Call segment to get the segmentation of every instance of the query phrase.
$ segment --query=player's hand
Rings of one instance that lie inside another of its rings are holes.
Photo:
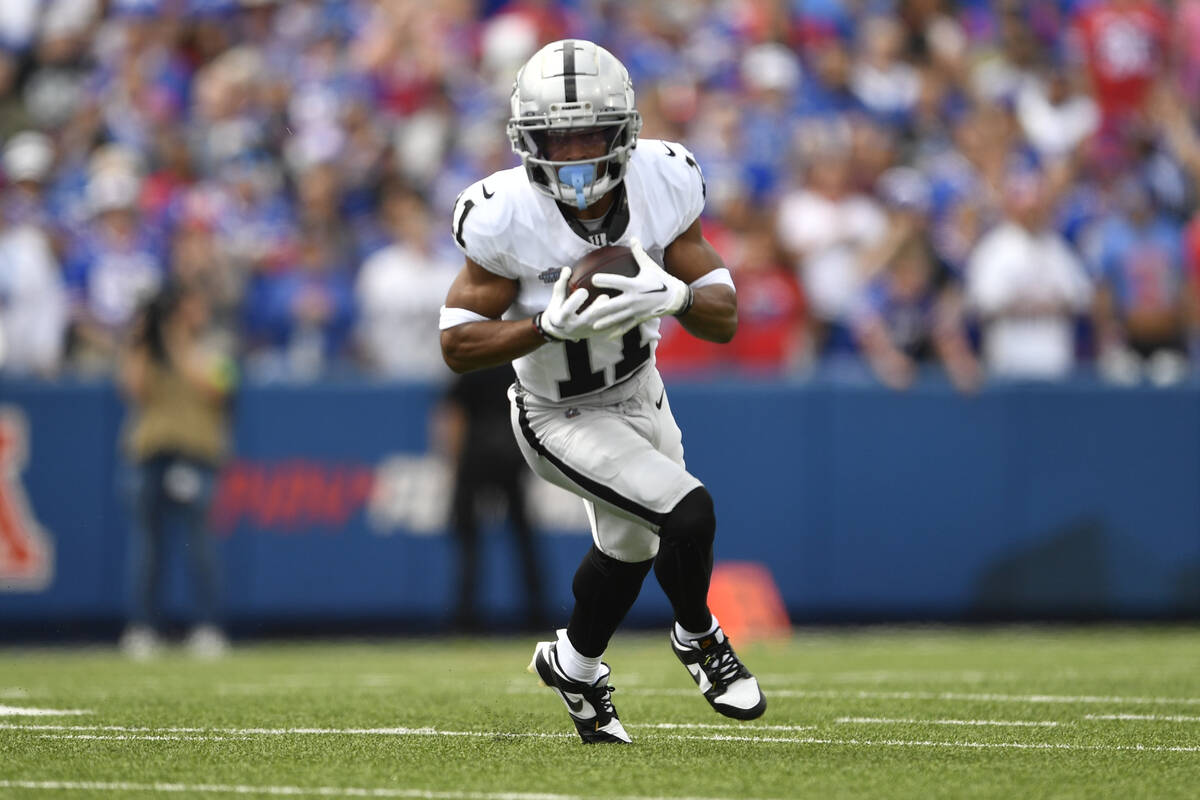
[[[692,300],[692,290],[687,284],[664,270],[646,253],[638,239],[631,240],[631,252],[639,267],[639,273],[632,277],[604,273],[593,275],[592,282],[594,286],[619,290],[621,294],[611,299],[606,305],[606,313],[596,320],[596,328],[609,333],[616,331],[623,332],[644,321],[654,318],[682,313],[690,307]]]
[[[550,301],[545,310],[534,317],[534,326],[548,338],[561,341],[577,341],[591,336],[599,330],[597,320],[608,315],[608,303],[613,299],[605,295],[599,296],[584,311],[579,311],[589,297],[588,289],[582,287],[567,295],[571,274],[571,267],[562,267],[559,276],[554,285]]]

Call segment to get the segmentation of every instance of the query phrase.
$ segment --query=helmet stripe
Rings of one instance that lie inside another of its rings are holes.
[[[564,101],[570,103],[577,102],[577,94],[575,64],[575,45],[574,40],[564,40],[563,47],[564,97]]]

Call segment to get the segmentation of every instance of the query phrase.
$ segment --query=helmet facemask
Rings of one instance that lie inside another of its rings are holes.
[[[642,119],[633,106],[632,86],[625,68],[608,52],[587,42],[568,40],[545,47],[519,72],[512,94],[512,114],[506,130],[513,150],[520,156],[533,187],[559,202],[583,209],[595,203],[623,180],[631,151],[635,148]],[[598,133],[604,149],[598,155],[577,160],[553,159],[554,139],[588,135]],[[568,102],[563,100],[564,74],[546,61],[556,55],[560,64],[564,46],[584,52],[578,73],[570,74],[572,90],[578,98]]]

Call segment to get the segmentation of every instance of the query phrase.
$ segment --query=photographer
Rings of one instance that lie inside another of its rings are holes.
[[[135,531],[131,546],[132,617],[120,645],[134,659],[152,656],[158,645],[166,537],[177,528],[185,539],[193,580],[198,592],[198,623],[188,636],[187,646],[199,657],[216,657],[224,652],[228,643],[216,623],[219,589],[218,567],[206,524],[217,468],[228,450],[228,400],[235,381],[232,362],[206,348],[204,338],[210,319],[209,299],[198,286],[172,282],[143,305],[120,363],[119,381],[131,407],[125,446],[137,473],[134,500]]]

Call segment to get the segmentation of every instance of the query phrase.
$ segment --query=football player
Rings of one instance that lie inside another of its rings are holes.
[[[715,529],[714,502],[702,483],[685,469],[681,436],[653,359],[661,316],[674,315],[693,336],[728,343],[737,328],[736,294],[729,271],[700,230],[706,185],[692,153],[675,142],[637,139],[641,124],[628,71],[611,53],[589,41],[565,39],[543,47],[517,72],[506,133],[523,166],[496,173],[462,191],[453,210],[452,234],[467,258],[440,312],[441,343],[445,360],[457,373],[512,361],[518,378],[509,391],[513,427],[525,458],[538,475],[584,498],[594,543],[573,577],[574,609],[555,641],[538,642],[530,668],[561,697],[584,743],[631,741],[611,702],[610,668],[601,658],[652,567],[677,620],[669,637],[673,649],[715,711],[738,720],[761,717],[767,704],[758,684],[739,659],[707,605]],[[568,290],[572,265],[588,253],[611,243],[630,247],[640,270],[634,277],[596,273],[593,286],[618,290],[617,296],[600,295],[585,308],[587,289]]]

